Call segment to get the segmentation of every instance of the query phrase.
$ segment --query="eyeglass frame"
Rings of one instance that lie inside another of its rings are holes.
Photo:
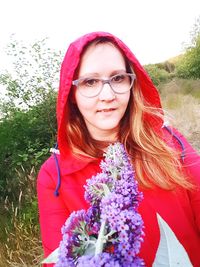
[[[110,77],[109,79],[95,78],[96,79],[97,79],[102,82],[102,87],[98,93],[99,94],[97,94],[93,96],[86,96],[81,93],[81,91],[79,91],[81,95],[87,98],[93,98],[99,95],[103,89],[103,88],[105,84],[109,84],[110,87],[112,91],[116,94],[124,94],[129,91],[130,91],[134,83],[135,78],[136,80],[136,75],[133,73],[128,73],[124,72],[126,73],[119,73]],[[111,80],[116,76],[121,74],[125,74],[129,76],[130,78],[131,76],[131,82],[130,89],[122,93],[117,92],[113,89],[111,85]],[[87,77],[83,77],[72,81],[72,85],[76,86],[78,89],[78,85],[80,81],[89,78]],[[91,77],[91,79],[93,78],[95,77]]]

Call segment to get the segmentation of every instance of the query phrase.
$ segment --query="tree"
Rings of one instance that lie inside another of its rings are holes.
[[[62,54],[49,48],[46,46],[46,39],[27,45],[21,42],[12,39],[7,49],[7,53],[12,59],[12,69],[0,73],[0,83],[5,89],[5,95],[0,97],[0,204],[0,209],[1,213],[0,220],[1,229],[0,238],[0,244],[4,253],[5,262],[9,262],[9,266],[21,266],[22,261],[28,265],[32,264],[36,255],[43,252],[38,250],[39,236],[38,218],[36,192],[35,182],[38,170],[42,163],[49,155],[49,149],[56,140],[56,100],[59,72]]]
[[[178,61],[176,68],[177,76],[184,78],[188,78],[199,79],[200,77],[200,16],[196,21],[193,27],[193,29],[191,33],[190,42],[191,43],[186,46],[186,50],[185,53],[180,61]]]
[[[22,110],[27,110],[45,100],[49,95],[57,90],[58,86],[59,74],[59,70],[62,56],[61,52],[55,51],[47,47],[46,43],[47,39],[35,42],[33,44],[27,45],[22,42],[18,41],[12,37],[11,41],[6,50],[8,56],[12,57],[12,69],[0,74],[0,83],[4,86],[6,91],[5,96],[1,99],[4,104],[1,107],[1,113],[4,115],[8,115],[12,110],[16,108]]]
[[[0,130],[0,194],[2,197],[6,195],[10,192],[16,192],[12,188],[18,186],[16,171],[23,167],[28,174],[33,165],[37,170],[41,163],[49,154],[49,147],[56,141],[56,93],[58,85],[59,70],[62,56],[61,52],[57,52],[51,49],[46,46],[46,39],[36,42],[30,46],[23,43],[12,39],[7,49],[7,53],[13,60],[12,70],[4,72],[0,74],[0,82],[5,88],[5,96],[1,98],[0,113],[1,111]]]

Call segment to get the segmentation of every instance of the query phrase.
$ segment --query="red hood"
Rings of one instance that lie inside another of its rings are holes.
[[[113,40],[124,53],[133,65],[134,71],[136,75],[138,83],[146,100],[155,107],[159,108],[161,107],[160,98],[157,90],[146,72],[134,55],[126,45],[120,40],[114,36],[109,33],[103,32],[95,32],[84,35],[72,43],[69,47],[64,58],[61,68],[59,90],[57,104],[57,112],[58,134],[58,143],[61,156],[64,156],[65,159],[67,155],[69,156],[70,152],[68,151],[67,146],[65,135],[66,135],[65,128],[65,109],[73,78],[76,69],[79,63],[81,53],[85,45],[89,42],[99,37],[108,37]],[[160,129],[163,123],[162,119],[157,119],[154,117],[146,116],[145,119],[150,121],[151,125],[156,129]]]

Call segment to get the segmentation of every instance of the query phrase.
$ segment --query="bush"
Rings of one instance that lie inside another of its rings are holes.
[[[146,71],[147,71],[153,82],[156,86],[163,82],[165,82],[171,78],[173,76],[169,74],[166,70],[162,69],[161,69],[154,64],[148,64],[150,65],[145,65],[144,67]]]
[[[33,165],[37,170],[48,154],[49,148],[53,145],[56,139],[55,95],[54,94],[42,103],[32,108],[28,111],[22,111],[18,110],[9,117],[0,122],[0,195],[4,197],[12,192],[14,198],[15,191],[14,188],[17,188],[17,182],[14,174],[16,170],[20,169],[21,164],[29,173]]]
[[[184,56],[181,60],[177,62],[176,69],[176,74],[178,77],[185,78],[200,79],[200,16],[199,18],[194,26],[193,33],[192,31],[191,37],[192,37],[189,45],[186,47]]]
[[[177,63],[176,68],[176,75],[179,77],[187,79],[200,79],[200,34],[197,40],[196,45],[196,46],[188,49],[181,60]]]
[[[0,188],[0,244],[2,249],[0,251],[0,266],[13,266],[17,267],[38,266],[41,258],[42,252],[41,244],[39,234],[38,212],[36,194],[36,182],[37,172],[41,164],[49,155],[49,149],[54,143],[56,139],[56,93],[61,54],[53,51],[45,47],[44,40],[28,47],[14,40],[8,48],[9,55],[14,56],[13,71],[11,72],[6,71],[0,74],[0,84],[3,84],[6,91],[5,95],[0,99]]]

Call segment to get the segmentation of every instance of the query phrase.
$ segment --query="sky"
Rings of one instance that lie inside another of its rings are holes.
[[[53,48],[65,51],[70,43],[80,36],[86,33],[99,30],[113,33],[127,44],[142,64],[156,63],[161,62],[178,55],[183,52],[183,43],[188,42],[190,34],[196,19],[200,16],[200,0],[133,0],[0,0],[0,68],[6,68],[8,62],[8,58],[5,54],[5,47],[9,43],[11,34],[15,34],[15,38],[26,43],[30,43],[47,37],[49,38],[48,45]]]

